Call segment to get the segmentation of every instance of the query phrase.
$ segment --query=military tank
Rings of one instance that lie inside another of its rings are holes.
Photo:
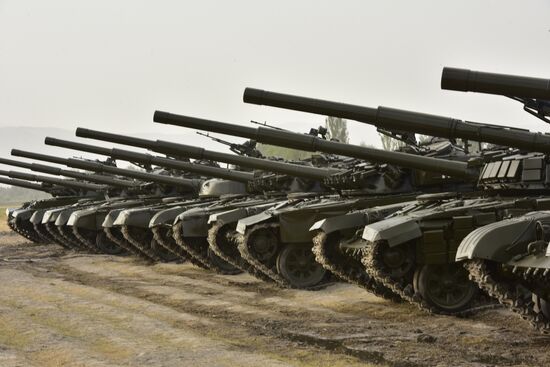
[[[550,334],[550,288],[549,283],[550,266],[548,244],[550,239],[548,227],[550,216],[548,204],[550,200],[547,194],[537,199],[539,211],[533,211],[520,216],[506,217],[471,232],[459,245],[455,260],[463,262],[471,277],[481,288],[511,310],[530,323],[535,328],[545,334]],[[523,103],[525,111],[546,122],[550,114],[550,79],[490,73],[445,67],[442,76],[441,88],[465,92],[469,91],[507,96]],[[539,147],[535,150],[545,154],[531,154],[522,163],[522,180],[542,188],[548,187],[548,155],[550,149],[547,145],[546,149]],[[511,185],[507,176],[497,175],[494,184]],[[506,161],[495,162],[499,172],[505,170]]]
[[[29,221],[34,211],[42,207],[46,207],[56,201],[59,203],[73,202],[79,198],[79,192],[66,186],[54,185],[43,182],[35,183],[26,180],[14,179],[9,179],[0,177],[0,182],[6,184],[31,189],[46,192],[53,196],[51,199],[39,200],[24,203],[20,208],[10,208],[6,209],[7,221],[8,226],[14,231],[30,241],[37,243],[47,243],[48,240],[40,236],[35,230],[33,225]]]
[[[395,266],[398,277],[389,278],[372,265],[372,258],[367,262],[363,256],[363,262],[369,264],[366,270],[372,278],[393,291],[401,297],[431,311],[445,313],[454,313],[470,306],[470,302],[476,298],[475,289],[468,281],[460,266],[452,265],[458,269],[458,276],[467,283],[461,295],[445,304],[426,291],[413,290],[413,277],[419,268],[425,268],[424,273],[434,273],[436,266],[423,266],[433,261],[435,265],[441,265],[445,268],[450,268],[447,264],[454,264],[454,256],[458,243],[441,242],[436,236],[433,241],[412,241],[416,238],[422,240],[423,231],[419,227],[420,219],[426,212],[414,215],[411,219],[417,237],[403,239],[416,250],[418,243],[420,248],[418,259],[411,260],[411,255],[416,256],[416,252],[408,249],[404,253],[400,247],[393,257],[398,259]],[[302,144],[298,144],[295,137],[290,143],[281,138],[284,133],[258,130],[234,126],[219,122],[157,112],[157,121],[195,128],[202,128],[220,133],[229,133],[261,141],[302,149],[308,147],[333,153],[346,151],[346,154],[359,158],[376,159],[402,165],[412,166],[418,169],[439,172],[450,176],[454,175],[476,177],[479,173],[480,167],[475,168],[465,162],[445,161],[423,156],[412,157],[404,153],[394,152],[384,152],[384,157],[377,152],[359,147],[348,146],[332,142],[318,142],[309,137],[300,137]],[[543,146],[548,137],[522,130],[515,130],[493,126],[489,130],[488,125],[471,123],[428,115],[432,119],[420,118],[421,114],[403,113],[399,115],[402,120],[408,114],[412,117],[409,123],[417,129],[416,122],[428,122],[440,134],[444,136],[454,134],[458,137],[467,138],[474,136],[473,131],[482,130],[482,141],[491,136],[493,143],[501,144],[505,141],[518,148],[522,148],[527,141]],[[441,205],[445,208],[461,206],[466,208],[462,213],[466,216],[476,213],[483,201],[472,201],[454,200],[448,195],[420,197],[421,206],[415,207],[418,212],[423,204],[428,213]],[[523,200],[514,200],[511,196],[505,203],[509,213],[515,209],[517,213],[530,208]],[[495,212],[500,201],[488,198],[486,203],[495,216],[501,212]],[[444,227],[453,227],[452,218],[439,218]],[[440,227],[433,231],[423,230],[428,234],[447,234]],[[451,133],[442,128],[448,125],[448,120],[452,120]],[[456,233],[450,242],[462,239]],[[475,225],[485,224],[480,216]],[[447,212],[460,215],[462,209]],[[466,228],[464,236],[474,228],[473,224],[470,229]],[[372,240],[371,236],[364,235],[363,239]],[[438,126],[440,119],[445,126]],[[372,248],[367,241],[365,248]],[[435,162],[430,168],[428,162]],[[425,277],[417,284],[423,284]],[[487,172],[485,167],[481,175]],[[519,192],[520,198],[525,192]],[[536,194],[530,190],[529,195]],[[470,205],[474,211],[469,212]],[[486,177],[491,178],[488,171]],[[455,224],[458,229],[461,224]],[[400,244],[394,242],[394,247]],[[501,196],[506,192],[500,191]],[[448,200],[454,203],[448,204]]]
[[[35,171],[73,178],[86,182],[90,182],[108,185],[107,187],[103,187],[104,191],[108,187],[111,194],[114,190],[127,189],[135,189],[137,185],[136,181],[124,180],[112,177],[92,174],[87,174],[77,171],[65,170],[51,166],[33,163],[29,163],[8,159],[0,159],[0,163],[29,169]],[[81,249],[81,245],[67,240],[59,234],[55,227],[54,223],[57,216],[65,207],[58,207],[56,208],[45,208],[35,211],[29,220],[33,225],[35,231],[52,241],[62,246],[74,249]],[[89,199],[84,201],[80,200],[78,204],[83,205],[93,201]]]
[[[52,237],[47,230],[40,225],[42,216],[45,210],[53,206],[64,205],[76,202],[82,198],[78,196],[74,197],[61,198],[53,200],[48,200],[37,202],[23,211],[19,211],[13,214],[17,222],[22,227],[32,227],[35,233],[47,243],[56,243],[55,238]],[[72,188],[95,196],[105,189],[106,185],[99,185],[71,180],[67,180],[15,171],[8,171],[0,170],[0,174],[8,177],[32,181],[43,182]]]
[[[144,224],[149,224],[146,219],[163,209],[165,205],[154,205],[153,207],[140,209],[136,208],[135,215],[123,210],[117,213],[111,212],[117,216],[111,218],[113,224],[120,223],[128,223],[123,228],[125,238],[135,245],[140,245],[142,251],[147,251],[148,243],[159,243],[179,256],[187,258],[191,255],[186,251],[180,251],[171,243],[164,241],[162,243],[153,237],[153,233]],[[204,205],[212,201],[213,196],[226,195],[230,193],[244,194],[244,186],[242,182],[248,182],[255,176],[251,173],[208,167],[211,175],[216,176],[225,180],[211,180],[204,183],[199,192],[201,199],[197,202],[192,199],[183,202],[185,208],[191,205]],[[132,152],[131,159],[135,162],[147,163],[151,160],[158,164],[172,166],[182,163],[174,160],[161,158],[159,162],[156,157]],[[99,153],[93,146],[51,139],[47,139],[48,144]],[[220,259],[215,259],[210,265],[221,272],[227,273],[229,271]],[[128,153],[121,155],[121,150],[101,151],[116,158],[129,158]],[[173,204],[168,205],[168,211],[181,209],[181,205],[177,206],[176,199]],[[195,248],[195,257],[200,257],[204,249],[204,245],[201,249]],[[155,251],[150,250],[148,256],[156,260]],[[129,137],[118,136],[130,143]],[[138,230],[140,234],[139,239],[135,234]],[[209,254],[209,259],[214,258],[213,254]],[[105,220],[103,225],[108,226]]]
[[[477,123],[383,107],[371,108],[252,89],[246,89],[244,101],[353,119],[374,125],[383,129],[395,129],[445,137],[487,142],[529,151],[538,151],[548,145],[548,136],[520,129]],[[370,276],[394,291],[402,297],[432,311],[452,313],[468,308],[475,295],[473,286],[467,282],[460,266],[444,267],[447,274],[443,278],[442,267],[428,266],[430,262],[445,262],[442,256],[438,261],[429,259],[444,255],[445,251],[432,253],[428,248],[440,249],[440,245],[419,243],[411,246],[427,250],[423,252],[409,250],[409,254],[393,250],[379,251],[375,254],[372,246],[368,247],[371,251],[363,259]],[[446,224],[435,230],[443,230],[445,241],[432,238],[432,242],[448,244],[447,256],[452,256],[462,235],[453,234],[451,228],[466,225],[451,223],[444,212],[430,218],[439,205],[448,206],[450,212],[458,216],[462,214],[488,214],[494,208],[492,215],[497,218],[515,211],[515,215],[539,207],[537,203],[526,204],[522,200],[510,201],[515,194],[519,199],[523,195],[541,195],[535,188],[534,182],[529,183],[532,190],[527,190],[528,185],[519,184],[512,188],[495,185],[488,189],[487,183],[495,179],[497,174],[506,175],[506,171],[491,173],[491,169],[499,169],[494,165],[485,164],[480,176],[480,190],[492,190],[484,195],[501,195],[508,200],[501,209],[497,208],[501,201],[471,201],[463,203],[442,197],[422,197],[421,203],[411,208],[408,215],[403,214],[401,228],[398,223],[382,222],[370,226],[370,232],[364,231],[362,238],[383,243],[404,230],[404,226],[417,227],[417,236],[424,232],[428,233],[429,226],[438,221]],[[545,96],[539,92],[545,85],[545,81],[530,79],[516,85],[516,90],[509,88],[500,92],[524,103],[524,108],[539,117],[549,112],[544,101],[515,96],[524,89],[539,91],[527,97],[535,98]],[[471,74],[469,82],[458,82],[461,87],[475,85],[471,80],[476,79],[485,91],[493,91],[502,81],[495,83],[495,75],[485,76]],[[508,150],[501,151],[497,150],[490,158],[495,161],[506,160],[508,165],[520,165],[516,161],[519,156]],[[437,295],[426,284],[435,284],[433,277],[451,284],[462,284],[464,288],[446,292],[442,284]],[[453,69],[449,79],[456,85],[461,72]],[[350,243],[349,251],[366,251],[360,244]],[[418,266],[412,264],[415,257],[424,258]],[[394,265],[381,269],[385,263],[379,259],[384,256],[386,263]],[[487,205],[487,209],[480,211],[476,206]],[[472,228],[483,225],[484,221],[480,220]],[[454,268],[458,270],[450,275],[448,270]],[[361,212],[354,219],[361,220]],[[519,174],[517,170],[509,175]],[[445,297],[451,298],[447,303]]]
[[[194,196],[193,192],[199,188],[202,180],[162,175],[157,173],[143,172],[102,165],[95,162],[83,161],[76,159],[67,159],[20,151],[14,151],[16,155],[68,165],[77,168],[101,172],[106,171],[110,173],[128,176],[147,181],[156,183],[155,191],[144,191],[142,185],[140,193],[157,196],[154,201],[148,204],[157,205],[176,200],[181,200],[185,198],[182,193],[187,192],[188,197]],[[104,231],[108,235],[106,239],[104,232],[96,230],[96,244],[101,247],[107,246],[111,241],[141,257],[151,260],[158,260],[160,255],[166,257],[166,252],[159,248],[152,252],[149,248],[150,244],[143,241],[139,241],[134,237],[142,234],[139,227],[134,226],[118,227],[113,225],[116,218],[109,214],[119,213],[130,207],[143,207],[147,201],[140,204],[139,201],[116,203],[117,209],[109,207],[116,204],[111,199],[109,205],[102,203],[100,208],[89,208],[76,214],[71,212],[74,221],[77,216],[82,218],[92,215],[96,215],[96,220],[89,220],[92,227],[92,221],[96,227],[105,224]],[[47,140],[51,144],[69,144],[72,148],[110,155],[110,150],[102,149],[84,144],[76,146],[71,142],[62,141],[51,138]],[[180,162],[184,168],[197,170],[201,172],[205,171],[209,173],[220,172],[227,175],[232,174],[238,176],[238,172],[231,172],[213,167],[203,167],[199,165],[191,165]],[[175,192],[169,192],[175,187],[180,187],[179,196],[174,197]],[[90,228],[80,230],[88,232],[89,237],[93,235],[94,229]],[[87,244],[91,245],[92,239],[88,238]],[[141,249],[135,245],[137,241],[141,245]],[[123,231],[127,233],[128,239],[123,236]],[[113,209],[105,214],[109,208]],[[163,186],[166,189],[160,190]],[[101,222],[98,216],[102,217]],[[133,233],[133,237],[128,236]],[[74,211],[75,207],[70,209]]]
[[[274,196],[274,191],[290,192],[288,191],[313,192],[322,190],[317,182],[307,182],[307,180],[317,180],[342,170],[322,169],[303,164],[299,165],[282,162],[208,151],[200,148],[165,142],[149,141],[142,139],[133,140],[129,137],[79,128],[76,132],[79,136],[139,146],[167,154],[197,159],[207,159],[225,162],[247,167],[277,172],[277,175],[267,177],[263,176],[259,179],[249,180],[248,187],[248,194],[255,194],[255,197],[225,197],[219,202],[213,202],[212,205],[195,207],[188,210],[182,210],[175,218],[174,234],[179,245],[183,247],[205,266],[212,268],[224,273],[238,271],[232,266],[228,266],[210,253],[207,240],[209,215],[216,212],[233,208],[251,208],[260,205],[266,205],[266,200],[274,203],[281,199],[281,192],[277,192]],[[178,209],[170,208],[162,215],[175,214]],[[280,176],[282,174],[290,174],[301,179]],[[242,259],[233,259],[241,262],[242,268]],[[265,191],[271,194],[265,195]]]
[[[182,126],[239,136],[253,139],[257,141],[304,150],[318,150],[329,153],[346,155],[369,160],[373,162],[409,164],[412,155],[400,152],[384,152],[374,149],[355,146],[337,142],[326,141],[310,136],[261,128],[253,128],[233,125],[215,121],[198,119],[185,116],[156,112],[155,117],[156,122],[172,123]],[[306,226],[301,226],[303,234],[299,243],[306,244],[311,248],[311,235],[307,230],[317,219],[346,213],[353,208],[361,208],[410,200],[414,197],[410,179],[399,180],[399,171],[393,173],[397,173],[397,177],[392,177],[392,168],[384,167],[387,171],[385,175],[376,171],[377,166],[363,163],[367,169],[358,172],[357,176],[349,175],[355,182],[355,187],[351,186],[362,192],[362,196],[339,201],[337,197],[329,198],[321,198],[322,202],[304,201],[304,206],[294,213],[302,212],[309,222]],[[417,168],[433,171],[441,171],[443,161],[451,169],[444,172],[451,175],[457,174],[462,177],[470,177],[472,172],[465,162],[455,161],[447,161],[425,156],[415,156],[413,161]],[[279,275],[272,257],[270,262],[266,262],[255,265],[280,283],[291,283]],[[269,218],[274,218],[272,213],[262,213],[258,218],[250,217],[241,221],[241,231],[246,232],[247,220],[254,224]],[[270,243],[266,248],[273,247],[272,243],[278,243],[279,233],[269,233],[267,228],[264,232],[270,241],[256,241],[253,237],[244,243]],[[343,183],[341,174],[335,173],[331,174],[332,184],[337,186],[339,182]],[[309,257],[309,264],[314,264],[311,251],[302,251],[302,259]],[[325,275],[313,272],[312,278],[322,279]],[[443,177],[439,174],[439,182],[452,181],[451,179]],[[392,195],[401,192],[409,196],[398,198]],[[376,195],[384,196],[383,201],[376,202]],[[284,213],[284,208],[279,209],[275,216]],[[295,220],[290,214],[288,222]],[[295,233],[297,228],[293,228],[290,232]],[[324,213],[322,208],[327,209]]]

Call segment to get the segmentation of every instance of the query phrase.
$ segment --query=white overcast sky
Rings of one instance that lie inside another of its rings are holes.
[[[254,118],[297,131],[304,131],[323,122],[322,116],[242,104],[242,92],[247,86],[275,91],[360,104],[372,107],[380,105],[427,112],[476,121],[521,126],[540,131],[550,131],[550,126],[522,112],[520,104],[502,97],[440,90],[440,76],[443,65],[550,78],[550,1],[463,0],[459,1],[318,1],[281,0],[273,1],[138,1],[134,0],[86,1],[0,0],[0,127],[17,126],[52,127],[70,129],[81,126],[114,132],[182,134],[184,129],[155,124],[151,120],[155,109],[242,124]],[[377,144],[378,138],[367,125],[350,121],[352,142]],[[184,143],[206,144],[200,138],[190,134]]]

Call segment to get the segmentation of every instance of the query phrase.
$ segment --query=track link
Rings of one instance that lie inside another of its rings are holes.
[[[167,250],[178,256],[181,260],[190,262],[196,266],[205,269],[209,269],[203,263],[199,261],[192,257],[189,253],[176,243],[175,239],[172,235],[172,228],[165,228],[158,226],[160,227],[153,227],[152,229],[154,237],[158,244],[162,246]]]
[[[520,282],[513,283],[509,280],[501,281],[497,272],[492,264],[484,260],[477,259],[465,262],[464,266],[468,270],[470,279],[475,282],[482,289],[497,300],[503,305],[522,318],[530,323],[535,329],[544,334],[550,335],[550,320],[544,316],[542,312],[537,309],[532,301],[525,300],[517,290],[517,286]],[[515,274],[529,281],[529,275],[528,268],[524,269],[517,269]],[[546,279],[547,283],[550,279]]]
[[[54,223],[46,223],[44,226],[52,238],[53,237],[55,240],[55,242],[67,249],[74,250],[78,250],[79,248],[72,243],[68,241],[62,236],[60,234],[57,229],[57,228]]]
[[[121,227],[121,231],[125,239],[132,245],[138,249],[148,257],[152,260],[156,262],[161,262],[161,258],[150,248],[150,238],[148,239],[146,233],[139,233],[139,234],[134,231],[129,227],[124,225]]]
[[[21,225],[17,225],[17,224],[14,219],[14,222],[10,221],[8,221],[8,226],[14,231],[25,238],[35,243],[44,243],[44,240],[36,234],[36,232],[28,230]]]
[[[461,317],[466,317],[483,310],[499,307],[498,304],[488,304],[484,302],[480,304],[476,303],[471,307],[462,311],[452,313],[441,310],[431,305],[417,292],[415,292],[412,280],[404,279],[395,280],[391,276],[389,270],[382,260],[382,253],[386,244],[383,240],[368,244],[363,250],[363,256],[361,261],[365,267],[369,275],[377,282],[390,289],[404,300],[416,306],[421,310],[430,313],[442,315],[447,315]]]
[[[352,256],[343,254],[339,247],[340,236],[337,232],[329,234],[320,231],[313,239],[314,246],[312,250],[315,255],[315,259],[325,268],[344,281],[357,285],[371,293],[382,298],[397,302],[401,302],[401,297],[388,288],[376,282],[372,277],[368,275],[360,261]]]
[[[128,242],[122,235],[118,236],[115,232],[116,230],[109,227],[104,227],[104,231],[108,238],[116,244],[130,253],[141,259],[151,262],[152,259]]]
[[[73,226],[72,229],[75,236],[86,248],[86,250],[92,253],[99,253],[99,252],[96,247],[95,240],[95,236],[93,241],[87,238],[86,237],[83,233],[80,233],[80,231],[78,227]]]
[[[215,254],[227,262],[240,269],[264,281],[271,281],[273,280],[263,273],[259,271],[242,257],[238,249],[238,243],[234,236],[235,232],[236,223],[217,223],[208,230],[208,242],[211,249]]]
[[[182,222],[177,222],[172,228],[174,238],[178,246],[182,247],[192,258],[201,263],[207,268],[215,271],[220,274],[231,275],[241,273],[241,269],[236,268],[234,271],[228,271],[220,267],[212,261],[208,255],[208,241],[206,238],[198,237],[183,237]]]

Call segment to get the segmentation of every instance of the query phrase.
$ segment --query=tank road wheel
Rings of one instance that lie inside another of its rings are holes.
[[[254,238],[250,241],[252,245],[254,250],[254,254],[255,258],[263,263],[268,263],[276,254],[278,250],[279,246],[279,241],[277,233],[274,231],[268,229],[259,231],[255,234]]]
[[[455,263],[450,264],[426,265],[418,267],[414,275],[414,288],[422,297],[427,302],[431,305],[443,311],[452,313],[461,311],[468,307],[471,302],[476,296],[479,288],[473,282],[469,280],[467,272],[461,264]]]
[[[315,261],[315,257],[310,247],[301,245],[288,245],[280,252],[276,263],[278,272],[295,288],[306,288],[314,286],[323,281],[327,274],[326,269],[320,264]]]
[[[535,311],[542,314],[547,320],[550,320],[550,302],[534,293],[532,295],[532,299],[534,303],[535,307]]]
[[[119,255],[125,253],[127,251],[116,244],[116,243],[109,239],[104,231],[102,231],[97,233],[96,240],[96,245],[100,252],[111,255]]]
[[[207,255],[209,259],[213,264],[229,274],[238,274],[243,272],[241,269],[231,264],[220,257],[209,247],[208,247],[207,251]]]
[[[393,279],[399,279],[406,278],[408,274],[410,274],[414,268],[415,264],[414,246],[396,246],[394,247],[387,247],[382,256],[382,260],[387,267],[390,273],[390,277]]]

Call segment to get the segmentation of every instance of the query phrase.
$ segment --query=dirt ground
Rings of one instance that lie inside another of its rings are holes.
[[[379,299],[352,285],[338,283],[317,291],[282,290],[247,275],[222,276],[184,264],[162,264],[151,266],[131,258],[80,254],[66,251],[56,245],[35,245],[10,232],[0,236],[0,366],[263,366],[350,366],[363,365],[416,366],[542,366],[550,364],[549,338],[539,335],[520,319],[503,309],[481,311],[469,319],[428,315],[407,304],[393,304]]]

